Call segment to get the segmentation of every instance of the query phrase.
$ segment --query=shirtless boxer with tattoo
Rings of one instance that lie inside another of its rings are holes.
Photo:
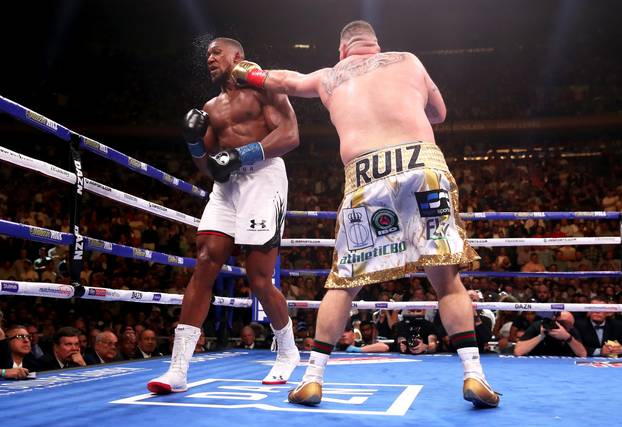
[[[239,83],[261,88],[271,92],[303,97],[319,97],[327,109],[339,135],[341,157],[345,167],[345,194],[338,212],[333,267],[324,287],[328,289],[319,309],[314,347],[302,383],[289,393],[289,402],[310,405],[321,402],[324,372],[330,353],[345,327],[353,299],[364,285],[400,278],[422,266],[438,296],[441,319],[462,362],[464,370],[463,397],[478,407],[497,407],[500,398],[488,384],[483,373],[475,335],[472,305],[458,273],[458,266],[478,259],[477,253],[468,245],[458,210],[458,189],[435,139],[431,124],[444,122],[446,110],[442,96],[419,59],[408,52],[381,52],[374,30],[368,22],[356,21],[344,26],[340,38],[340,60],[335,66],[306,74],[283,70],[262,70],[256,63],[240,62],[232,72]]]

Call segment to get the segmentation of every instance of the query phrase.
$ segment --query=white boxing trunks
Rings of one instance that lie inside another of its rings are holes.
[[[284,163],[281,158],[270,158],[256,163],[250,166],[245,166],[231,175],[230,179],[224,183],[215,182],[207,204],[201,218],[197,234],[224,234],[233,238],[236,244],[275,247],[279,245],[283,232],[283,228],[287,204],[288,181]]]
[[[359,156],[345,166],[345,194],[337,215],[336,238],[332,269],[326,283],[325,288],[347,288],[396,279],[425,266],[466,264],[479,258],[477,254],[466,241],[466,236],[458,210],[458,190],[454,179],[449,171],[442,153],[435,143],[413,142],[385,148]]]

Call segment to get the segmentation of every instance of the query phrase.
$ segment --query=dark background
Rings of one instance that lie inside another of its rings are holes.
[[[1,19],[2,59],[0,93],[76,130],[88,130],[94,138],[136,133],[142,138],[175,137],[179,119],[189,107],[200,105],[219,91],[210,85],[203,50],[214,35],[238,38],[246,48],[247,57],[269,67],[293,68],[305,72],[336,63],[339,30],[353,19],[367,19],[375,26],[383,50],[407,50],[419,55],[447,99],[449,121],[515,117],[565,116],[619,111],[622,96],[620,1],[537,0],[527,1],[351,1],[189,1],[91,1],[69,0],[59,1],[5,3]],[[558,104],[535,108],[534,89],[582,85],[601,88],[585,102],[559,108]],[[301,124],[327,125],[327,118],[316,101],[294,100]],[[309,44],[311,49],[293,49],[295,43]]]

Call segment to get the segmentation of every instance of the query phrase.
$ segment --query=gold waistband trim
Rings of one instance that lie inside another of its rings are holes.
[[[379,180],[413,170],[429,168],[445,171],[449,171],[443,154],[436,144],[428,142],[416,141],[389,147],[364,154],[350,161],[345,167],[345,194],[352,192],[358,188]]]

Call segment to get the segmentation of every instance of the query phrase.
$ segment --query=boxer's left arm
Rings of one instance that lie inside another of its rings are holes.
[[[200,172],[206,175],[211,179],[214,179],[210,170],[208,167],[208,159],[209,155],[217,152],[217,146],[218,148],[217,139],[214,130],[211,125],[209,126],[203,138],[203,145],[206,151],[206,155],[202,157],[198,158],[193,156],[192,160],[197,168]]]
[[[265,158],[279,157],[299,146],[299,138],[298,125],[295,113],[291,105],[287,96],[280,94],[266,92],[265,95],[265,102],[263,105],[263,114],[270,133],[263,138],[261,142]]]
[[[444,122],[446,115],[446,107],[441,94],[437,86],[432,80],[426,70],[424,68],[424,76],[426,87],[428,91],[428,100],[425,108],[425,112],[431,124],[436,124]]]

